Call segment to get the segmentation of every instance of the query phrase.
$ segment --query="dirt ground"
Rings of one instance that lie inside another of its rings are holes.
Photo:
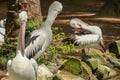
[[[73,32],[71,27],[67,23],[70,19],[75,18],[79,18],[86,22],[87,23],[93,25],[97,25],[102,29],[104,41],[105,41],[106,46],[111,42],[116,40],[120,40],[120,18],[114,18],[102,17],[96,16],[96,14],[99,10],[105,3],[108,0],[59,0],[63,5],[63,9],[62,13],[58,16],[54,24],[52,25],[62,27],[64,32],[65,32],[66,36],[70,35]],[[46,18],[47,14],[49,5],[55,0],[41,0],[42,14],[44,17],[44,21]],[[7,8],[7,4],[8,3],[0,1],[0,19],[6,18]]]

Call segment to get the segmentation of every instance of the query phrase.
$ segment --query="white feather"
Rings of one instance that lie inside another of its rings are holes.
[[[21,22],[27,22],[28,16],[27,17],[27,12],[25,11],[21,11],[19,14],[20,23]]]

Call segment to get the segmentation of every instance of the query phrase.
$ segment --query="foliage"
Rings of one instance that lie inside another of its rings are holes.
[[[62,29],[62,28],[56,26],[54,27],[53,25],[52,29],[53,33],[53,41],[57,41],[62,40],[62,39],[65,35]]]
[[[70,43],[70,44],[65,43],[61,46],[59,46],[63,54],[68,54],[76,52],[78,52],[78,50],[76,49],[74,44]]]
[[[34,21],[35,20],[30,20],[28,24],[27,23],[26,34],[28,34],[39,27],[39,26],[43,24],[44,23],[40,20]]]
[[[17,43],[15,42],[11,42],[9,38],[5,35],[5,39],[6,43],[3,43],[2,47],[0,49],[0,61],[2,62],[0,62],[3,66],[3,69],[6,65],[8,60],[13,58],[15,56],[15,52]]]
[[[54,45],[50,45],[47,52],[50,56],[49,55],[49,60],[52,60],[58,52],[56,46]]]

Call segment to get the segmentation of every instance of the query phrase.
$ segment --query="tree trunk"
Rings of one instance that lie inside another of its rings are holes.
[[[112,17],[120,17],[120,0],[108,0],[108,2],[106,2],[106,3],[100,10],[97,14],[98,16],[102,16],[105,17],[103,16]]]
[[[30,10],[28,11],[29,19],[38,20],[38,19],[42,20],[42,15],[41,11],[40,0],[27,0],[30,6]]]

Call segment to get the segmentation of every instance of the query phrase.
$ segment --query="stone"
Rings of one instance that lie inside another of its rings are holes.
[[[43,64],[39,66],[38,69],[37,73],[38,75],[38,80],[52,80],[53,75],[52,71],[51,73],[50,70]]]
[[[108,49],[110,53],[115,53],[117,57],[120,57],[120,39],[119,41],[115,41],[108,45]]]
[[[83,75],[83,77],[85,80],[89,80],[90,79],[90,80],[97,80],[97,78],[92,74],[92,70],[90,67],[86,62],[81,61],[81,65],[83,70],[82,70],[82,73],[81,73]],[[86,74],[87,71],[87,74]],[[87,75],[87,76],[86,76]]]
[[[104,56],[104,54],[100,52],[98,52],[94,51],[90,53],[90,56],[93,58],[97,59],[99,65],[100,64],[107,64],[108,62]]]
[[[65,70],[72,73],[77,75],[78,74],[81,72],[81,65],[79,60],[77,59],[71,58],[71,59],[67,61],[62,65],[60,69],[63,70]]]
[[[69,72],[65,71],[58,71],[56,75],[53,80],[85,80],[79,76],[74,75]]]
[[[99,65],[99,66],[96,72],[96,75],[99,80],[103,80],[108,77],[109,77],[109,72],[112,70],[108,67],[103,65]]]
[[[99,64],[97,59],[93,58],[91,58],[87,60],[88,66],[89,64],[92,70],[96,70],[97,69]]]

